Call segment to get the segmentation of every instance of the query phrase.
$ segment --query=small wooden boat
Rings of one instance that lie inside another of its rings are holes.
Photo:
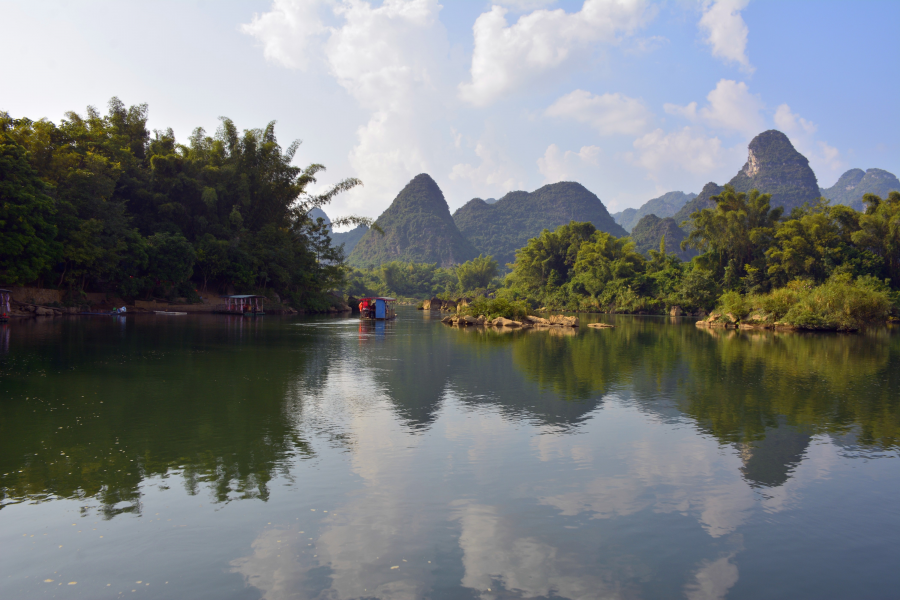
[[[213,312],[221,314],[228,314],[240,316],[260,316],[265,315],[264,305],[265,297],[260,295],[231,295],[221,297],[225,300],[224,304],[217,305]]]
[[[154,311],[154,313],[158,315],[169,316],[176,316],[187,315],[187,312],[164,311]]]
[[[360,320],[391,320],[397,317],[394,308],[395,299],[383,297],[368,297],[360,299]]]
[[[7,322],[11,311],[10,306],[11,291],[4,289],[0,289],[0,322]]]

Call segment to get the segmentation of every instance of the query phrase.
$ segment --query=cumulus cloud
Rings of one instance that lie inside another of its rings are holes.
[[[695,123],[701,123],[711,128],[742,133],[751,138],[765,129],[765,120],[761,113],[765,106],[759,96],[751,93],[745,83],[732,80],[722,79],[707,96],[708,104],[698,110],[698,104],[694,101],[685,106],[665,104],[664,109],[666,113],[681,117]]]
[[[265,58],[288,68],[306,70],[309,66],[311,50],[311,42],[316,38],[325,34],[327,30],[320,17],[321,0],[274,0],[271,10],[261,15],[255,14],[251,22],[241,26],[241,31],[256,38],[262,43]]]
[[[815,134],[818,128],[816,124],[801,117],[791,111],[789,105],[785,104],[781,104],[776,110],[774,117],[776,127],[787,134],[792,135],[802,132],[810,135]]]
[[[557,0],[496,0],[491,4],[506,6],[514,10],[521,11],[528,11],[555,4]]]
[[[432,170],[434,162],[433,122],[443,118],[444,99],[452,96],[452,83],[446,81],[449,70],[447,62],[448,47],[446,33],[438,18],[441,7],[436,0],[386,0],[379,6],[360,0],[345,0],[322,4],[315,0],[276,0],[269,12],[256,17],[242,30],[262,41],[266,58],[288,67],[303,68],[310,62],[312,37],[322,35],[321,64],[369,115],[368,121],[357,128],[357,141],[347,157],[354,172],[366,185],[348,193],[341,200],[355,210],[374,217],[415,174]],[[326,7],[336,25],[327,27],[313,17]]]
[[[545,114],[552,117],[567,118],[590,125],[603,135],[622,134],[638,134],[645,131],[653,115],[641,101],[618,93],[612,94],[608,93],[598,96],[580,89],[563,96],[546,109]]]
[[[476,193],[484,195],[501,195],[511,190],[522,189],[526,186],[520,176],[519,169],[509,157],[482,139],[477,142],[474,149],[476,157],[481,160],[479,164],[459,163],[453,166],[449,175],[450,181],[467,181]]]
[[[470,69],[471,81],[460,84],[459,95],[465,101],[478,106],[488,105],[505,94],[518,89],[565,65],[576,56],[581,56],[594,44],[617,42],[620,36],[632,34],[646,23],[656,12],[645,0],[586,0],[578,13],[567,13],[561,9],[553,10],[541,9],[522,16],[512,26],[506,21],[507,8],[496,6],[479,16],[473,27],[475,45]]]
[[[657,129],[635,140],[633,145],[638,154],[636,161],[653,175],[660,172],[666,167],[673,166],[679,169],[700,175],[712,173],[721,165],[724,154],[721,141],[718,137],[708,137],[701,133],[695,132],[690,126],[677,131],[666,133],[661,129]]]
[[[774,120],[777,128],[786,134],[797,149],[809,159],[814,170],[818,173],[826,172],[830,175],[839,173],[847,166],[842,158],[838,149],[830,145],[825,140],[816,140],[815,135],[818,131],[818,125],[791,111],[789,104],[780,104],[776,110]]]
[[[747,6],[749,0],[703,0],[702,7],[703,14],[699,22],[699,27],[706,35],[706,41],[712,48],[713,56],[722,59],[726,62],[739,64],[746,72],[753,72],[754,68],[750,63],[746,52],[748,39],[748,28],[741,15],[741,10]]]
[[[602,150],[597,146],[584,146],[577,152],[569,151],[562,153],[556,144],[550,144],[542,157],[537,160],[539,172],[543,175],[545,184],[555,183],[563,181],[583,180],[579,175],[586,167],[598,167]]]

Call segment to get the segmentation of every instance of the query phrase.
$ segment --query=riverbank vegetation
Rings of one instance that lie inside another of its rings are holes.
[[[373,296],[394,296],[404,298],[432,298],[436,297],[447,300],[463,297],[484,297],[502,285],[502,280],[498,278],[499,268],[498,262],[490,256],[480,256],[454,267],[438,267],[436,263],[426,264],[395,261],[385,263],[378,268],[368,269],[356,269],[346,266],[346,278],[343,290],[347,295],[355,297]]]
[[[322,194],[310,194],[307,188],[325,168],[318,163],[302,168],[292,165],[299,140],[283,148],[276,138],[274,121],[262,128],[239,131],[235,123],[225,117],[213,136],[199,127],[181,144],[170,130],[147,130],[148,105],[127,106],[114,97],[105,116],[90,106],[84,115],[70,112],[59,123],[0,115],[0,283],[65,289],[74,301],[85,291],[106,291],[127,299],[151,296],[197,298],[199,293],[263,291],[276,294],[298,308],[323,309],[331,302],[326,292],[342,284],[341,252],[331,246],[328,226],[308,216],[311,209],[327,204],[335,195],[361,183],[354,179],[343,180]],[[334,220],[334,224],[368,224],[369,220],[352,217]]]
[[[797,208],[785,219],[780,208],[770,208],[770,196],[754,190],[745,195],[726,185],[724,192],[712,198],[717,206],[692,213],[689,222],[691,233],[682,245],[700,253],[688,263],[665,251],[665,240],[647,257],[637,252],[632,240],[597,231],[591,223],[570,223],[552,232],[546,230],[517,252],[504,286],[495,292],[499,296],[526,301],[535,306],[576,311],[636,313],[664,313],[674,307],[693,314],[717,309],[764,323],[780,321],[804,328],[851,329],[868,322],[884,321],[889,311],[898,309],[900,274],[900,193],[894,191],[885,199],[867,194],[865,213],[821,199],[816,205]]]

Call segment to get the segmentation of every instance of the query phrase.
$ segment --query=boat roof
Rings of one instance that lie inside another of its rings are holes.
[[[222,296],[222,298],[239,299],[263,298],[265,298],[265,296],[259,295],[231,295],[227,296]]]
[[[359,301],[366,300],[376,300],[391,301],[395,301],[395,298],[385,297],[364,297],[359,299],[361,300]]]

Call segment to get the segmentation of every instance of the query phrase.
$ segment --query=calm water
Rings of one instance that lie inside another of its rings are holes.
[[[421,312],[403,309],[397,322],[366,327],[351,319],[105,317],[13,323],[0,329],[0,598],[407,599],[430,598],[898,598],[900,590],[900,332],[885,330],[858,335],[741,334],[698,330],[691,322],[639,317],[614,317],[617,329],[498,333],[447,328]]]

